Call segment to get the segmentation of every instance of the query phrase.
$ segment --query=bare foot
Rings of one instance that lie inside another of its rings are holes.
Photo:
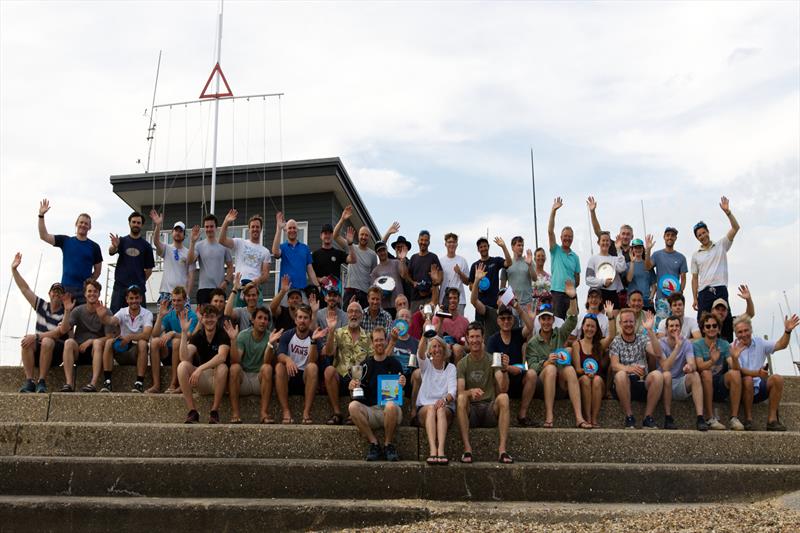
[[[154,385],[146,390],[145,393],[152,394],[158,394],[161,392],[159,387]]]

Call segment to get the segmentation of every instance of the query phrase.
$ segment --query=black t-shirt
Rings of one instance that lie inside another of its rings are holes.
[[[417,300],[431,296],[431,279],[430,274],[431,266],[435,263],[441,270],[441,265],[437,255],[429,251],[423,256],[417,253],[412,256],[410,261],[409,270],[410,276],[414,281],[419,282],[424,280],[428,282],[428,289],[423,292],[419,292],[418,288],[414,288],[412,299]]]
[[[522,334],[522,328],[513,328],[511,332],[510,344],[505,344],[501,336],[501,332],[494,333],[488,340],[486,344],[486,351],[490,353],[499,352],[509,355],[509,364],[522,364],[523,350],[525,346],[525,339]]]
[[[207,339],[205,329],[202,329],[191,336],[188,343],[193,345],[197,348],[197,353],[194,359],[195,366],[199,366],[211,360],[219,351],[220,346],[225,345],[230,346],[230,340],[227,334],[221,328],[216,328],[215,333],[210,343]]]
[[[390,355],[381,361],[377,361],[371,356],[366,359],[366,373],[361,382],[361,386],[364,390],[364,398],[358,401],[367,405],[372,406],[377,404],[378,382],[378,376],[383,375],[398,375],[402,374],[402,365],[395,357]]]
[[[292,317],[288,307],[286,306],[281,306],[281,314],[274,316],[274,330],[279,330],[283,328],[284,332],[295,327],[295,321]]]
[[[497,324],[497,310],[493,307],[485,306],[485,314],[481,315],[476,310],[475,315],[475,320],[483,325],[485,344],[488,343],[489,338],[500,330]]]
[[[327,249],[321,248],[312,252],[312,263],[313,269],[317,277],[333,276],[339,279],[341,276],[341,265],[346,264],[347,253],[336,248]]]
[[[479,260],[473,263],[470,268],[469,281],[470,285],[475,282],[475,274],[477,265],[482,264],[486,273],[486,276],[489,280],[490,285],[487,291],[478,291],[478,298],[484,305],[496,308],[499,289],[499,274],[505,263],[505,259],[501,257],[490,257],[485,261]]]

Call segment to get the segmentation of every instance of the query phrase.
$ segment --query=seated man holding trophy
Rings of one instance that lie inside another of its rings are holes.
[[[506,448],[510,418],[510,410],[509,399],[506,393],[495,394],[495,371],[500,370],[506,371],[508,366],[508,356],[498,353],[491,357],[484,349],[483,326],[477,322],[471,322],[468,328],[467,337],[468,354],[457,364],[457,418],[464,449],[461,459],[462,463],[473,463],[471,444],[469,438],[469,429],[475,427],[498,427],[499,432],[498,461],[502,464],[512,464],[514,459],[507,452]]]
[[[366,457],[366,461],[376,461],[384,458],[388,461],[399,461],[399,456],[393,440],[396,430],[402,420],[402,388],[406,383],[401,364],[391,355],[398,333],[396,328],[392,329],[391,338],[387,345],[386,330],[378,325],[371,333],[373,354],[364,361],[352,365],[349,370],[351,377],[349,385],[353,400],[349,405],[348,409],[351,419],[358,429],[360,434],[366,438],[369,444],[369,449]],[[384,445],[382,448],[373,430],[384,428]]]

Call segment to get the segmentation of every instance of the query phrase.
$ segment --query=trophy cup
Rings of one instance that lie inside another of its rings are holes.
[[[441,306],[437,305],[436,306],[434,312],[434,313],[437,317],[444,318],[452,318],[452,314],[448,312],[441,308]]]
[[[349,372],[351,379],[359,382],[359,385],[353,389],[352,394],[352,398],[355,400],[359,400],[364,398],[364,391],[361,385],[361,381],[366,375],[366,365],[362,364],[357,364],[350,367]]]
[[[492,355],[492,363],[491,368],[496,369],[502,368],[502,353],[498,352],[494,352]]]
[[[412,368],[414,369],[418,368],[417,356],[414,352],[409,355],[409,360],[407,366],[408,368]]]
[[[432,317],[434,313],[433,308],[430,304],[426,304],[421,307],[422,312],[426,320],[423,330],[423,336],[430,339],[436,336],[436,330],[434,326],[430,323]]]

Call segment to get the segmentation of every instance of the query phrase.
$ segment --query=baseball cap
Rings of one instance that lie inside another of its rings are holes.
[[[678,234],[678,230],[676,228],[669,226],[665,228],[664,233],[673,233],[677,235]]]
[[[638,239],[633,239],[631,242],[631,246],[635,246],[633,247],[640,246],[644,246],[644,242],[640,239],[636,238]]]
[[[65,292],[65,290],[62,284],[58,282],[52,284],[49,290],[50,291],[59,291],[63,293]]]
[[[127,288],[125,292],[126,297],[129,293],[141,294],[141,290],[139,286],[134,284],[127,287]]]
[[[729,309],[729,306],[727,302],[722,298],[718,298],[713,302],[712,306],[712,309],[720,305],[724,306],[727,309]]]
[[[498,318],[500,316],[509,315],[513,315],[513,313],[510,307],[502,305],[498,310],[497,313]]]
[[[587,296],[593,294],[603,295],[600,289],[596,287],[590,287],[588,291]]]
[[[696,236],[698,230],[702,228],[704,228],[708,229],[708,228],[705,222],[701,221],[700,221],[693,226],[693,231]]]
[[[302,296],[304,292],[297,288],[291,288],[287,293],[287,297],[292,295],[292,294],[296,293]]]
[[[386,243],[383,241],[377,241],[374,246],[374,251],[376,252],[380,250],[381,249],[386,249],[387,247]]]
[[[173,225],[173,229],[175,228],[179,228],[183,231],[185,231],[186,226],[185,226],[184,222],[180,221],[178,221]]]
[[[325,224],[323,224],[320,231],[322,233],[328,232],[332,233],[333,231],[333,227],[331,224],[327,223]]]
[[[423,229],[419,232],[418,236],[422,236],[425,235],[430,236],[430,232],[428,230],[424,229]]]
[[[537,311],[537,315],[540,316],[546,315],[553,316],[554,318],[554,313],[552,311],[552,305],[548,303],[544,304],[542,304],[538,306]]]

